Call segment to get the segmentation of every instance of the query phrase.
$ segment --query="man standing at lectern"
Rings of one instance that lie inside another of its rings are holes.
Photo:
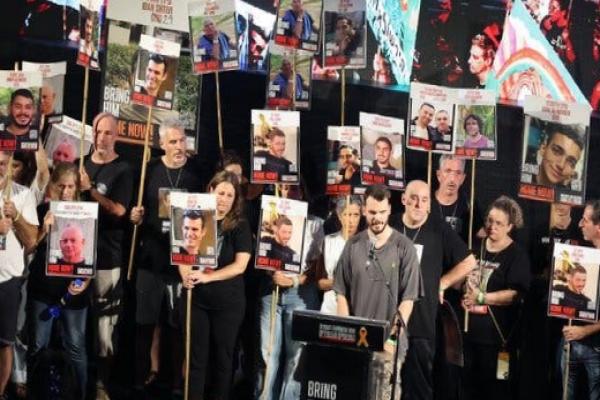
[[[393,368],[393,356],[396,345],[400,345],[399,360],[403,360],[406,349],[405,328],[400,332],[395,331],[397,318],[401,316],[404,326],[408,323],[413,307],[413,302],[419,298],[422,290],[421,276],[419,270],[419,263],[416,251],[410,240],[387,224],[391,209],[389,190],[380,185],[372,185],[366,190],[363,214],[367,220],[368,229],[353,236],[346,244],[336,268],[333,288],[337,295],[337,311],[340,316],[355,316],[388,321],[392,324],[390,336],[385,345],[386,357],[384,364],[386,375],[391,376]],[[385,393],[383,399],[390,399],[390,393]],[[398,378],[396,394],[400,394]]]

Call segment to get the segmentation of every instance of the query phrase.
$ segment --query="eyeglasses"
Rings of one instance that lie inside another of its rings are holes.
[[[487,226],[496,226],[501,228],[504,227],[508,226],[508,224],[501,221],[499,221],[489,218],[487,218],[485,222]]]

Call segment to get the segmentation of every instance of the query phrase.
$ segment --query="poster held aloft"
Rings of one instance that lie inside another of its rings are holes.
[[[280,0],[279,7],[274,38],[274,42],[280,46],[309,51],[315,53],[318,49],[321,26],[321,18],[323,5],[323,1],[291,0]]]
[[[576,246],[560,243],[555,243],[553,253],[552,267],[550,283],[550,291],[548,299],[548,316],[595,323],[599,318],[598,298],[600,278],[600,250],[588,247]]]
[[[436,153],[453,153],[455,137],[451,124],[453,120],[456,100],[456,93],[454,89],[412,82],[411,85],[408,116],[409,122],[408,127],[409,131],[407,137],[407,148],[422,151],[428,151]]]
[[[53,215],[54,222],[48,235],[48,247],[46,265],[46,275],[77,278],[90,278],[95,276],[98,220],[98,202],[74,202],[52,201],[50,205],[50,211]]]
[[[106,0],[81,0],[80,5],[80,35],[77,59],[78,65],[96,70],[100,70],[99,53],[101,45],[101,36],[105,19]]]
[[[22,61],[22,70],[26,72],[33,72],[38,71],[42,73],[43,80],[41,92],[40,111],[44,117],[46,123],[58,123],[62,121],[64,92],[64,83],[67,65],[66,61],[53,63],[38,63]]]
[[[328,162],[326,194],[333,196],[356,194],[363,194],[365,189],[362,185],[360,176],[361,160],[360,135],[361,128],[357,126],[329,126],[327,133]]]
[[[231,0],[200,0],[188,3],[190,32],[194,73],[201,74],[229,70],[234,70],[239,68],[237,37],[235,26],[235,2]]]
[[[48,165],[52,167],[60,162],[73,162],[77,159],[79,159],[88,154],[93,142],[93,136],[92,127],[88,125],[85,126],[84,150],[82,155],[80,152],[81,130],[81,122],[67,116],[63,116],[62,122],[57,124],[52,124],[50,131],[46,139],[44,147],[48,156]]]
[[[337,68],[360,69],[366,67],[366,57],[367,53],[366,44],[367,34],[366,11],[366,5],[365,0],[361,0],[350,2],[343,0],[323,0],[323,37],[322,64],[323,68]]]
[[[40,94],[43,82],[42,75],[39,71],[33,72],[11,71],[0,71],[0,150],[11,151],[19,150],[28,151],[34,151],[38,149],[40,118]]]
[[[130,96],[134,82],[131,76],[131,60],[136,59],[139,48],[139,42],[141,34],[150,34],[155,37],[180,43],[187,41],[189,35],[185,33],[160,29],[150,26],[134,25],[127,23],[128,19],[121,19],[117,21],[109,21],[108,30],[106,63],[103,80],[103,101],[101,107],[103,111],[112,113],[118,121],[117,128],[118,140],[131,144],[142,145],[145,141],[148,111],[147,106],[131,103]],[[153,148],[159,148],[158,128],[163,121],[169,118],[176,118],[183,122],[185,129],[187,151],[196,152],[197,148],[197,98],[201,81],[192,72],[192,63],[190,54],[180,54],[178,66],[173,104],[173,110],[159,109],[153,109],[151,124],[152,132],[150,143]],[[117,7],[120,2],[110,5]],[[128,15],[129,19],[134,19],[132,15]],[[187,4],[183,5],[187,11]]]
[[[363,185],[383,184],[391,190],[401,190],[405,188],[404,169],[404,154],[403,150],[404,138],[404,120],[380,115],[361,112],[359,118],[361,129],[361,180]]]
[[[274,109],[299,109],[306,110],[310,109],[311,92],[312,88],[311,75],[311,67],[312,57],[311,53],[295,50],[272,44],[270,48],[269,67],[269,79],[267,91],[267,108]]]
[[[109,19],[127,22],[140,25],[155,27],[162,29],[183,32],[187,32],[189,27],[187,3],[188,5],[188,0],[171,0],[167,1],[161,0],[129,0],[125,1],[111,1],[107,11],[107,16]]]
[[[171,265],[185,265],[198,266],[202,268],[215,269],[217,265],[217,256],[218,252],[217,243],[216,198],[213,194],[199,193],[173,192],[170,197],[171,219],[170,237],[171,241]]]
[[[274,183],[299,184],[299,166],[300,162],[299,142],[300,120],[299,112],[290,111],[252,110],[252,148],[251,179],[252,183]]]
[[[589,150],[589,134],[590,110],[588,104],[569,103],[547,99],[535,96],[530,96],[525,99],[524,110],[525,115],[524,122],[523,147],[519,196],[533,200],[562,203],[574,205],[582,205],[585,200],[587,165]]]
[[[262,195],[261,200],[261,213],[255,262],[255,268],[273,271],[281,271],[293,274],[298,274],[302,273],[301,258],[303,251],[303,241],[308,209],[308,204],[305,202],[267,195]]]
[[[270,45],[276,19],[276,2],[265,0],[240,0],[236,2],[236,15],[239,38],[238,43],[240,69],[248,71],[263,72],[267,71]]]
[[[455,154],[460,157],[479,160],[496,160],[497,156],[497,141],[496,103],[494,91],[479,89],[456,89],[457,93],[457,97],[456,113],[454,121],[454,132],[456,140]]]
[[[130,99],[132,103],[155,107],[168,110],[173,108],[176,78],[179,54],[180,54],[180,44],[169,40],[161,39],[147,35],[142,34],[140,37],[139,48],[133,79],[133,89],[130,95]]]

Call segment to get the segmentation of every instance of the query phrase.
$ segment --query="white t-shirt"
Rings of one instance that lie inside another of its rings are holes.
[[[415,128],[412,134],[413,137],[428,140],[429,138],[429,136],[427,128],[423,128],[418,125],[415,125]]]
[[[345,245],[346,241],[340,232],[336,232],[325,237],[323,250],[324,258],[324,265],[328,279],[334,279],[334,272]],[[323,300],[321,307],[321,312],[327,314],[337,314],[337,300],[335,290],[329,290],[324,293]]]
[[[24,249],[15,234],[14,228],[9,231],[7,235],[0,240],[0,282],[4,282],[16,277],[22,276],[25,266],[24,253]],[[12,184],[11,199],[20,213],[22,218],[31,225],[38,225],[35,196],[28,188],[13,182]],[[0,195],[0,207],[4,207],[4,198]]]

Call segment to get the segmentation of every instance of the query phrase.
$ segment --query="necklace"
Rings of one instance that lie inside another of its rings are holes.
[[[414,243],[416,240],[420,232],[422,226],[423,225],[419,226],[416,232],[412,238],[411,239],[412,242]],[[408,237],[406,230],[406,225],[403,224],[403,234]]]
[[[171,188],[178,188],[179,183],[181,176],[181,172],[182,174],[183,167],[181,167],[180,166],[174,185],[171,177],[170,169],[163,163],[168,180]]]
[[[453,218],[455,217],[457,209],[458,201],[459,200],[457,200],[454,205],[454,208],[451,216],[449,217]],[[444,215],[441,203],[438,200],[438,205],[440,212],[441,215],[445,220],[446,216],[447,215]]]

